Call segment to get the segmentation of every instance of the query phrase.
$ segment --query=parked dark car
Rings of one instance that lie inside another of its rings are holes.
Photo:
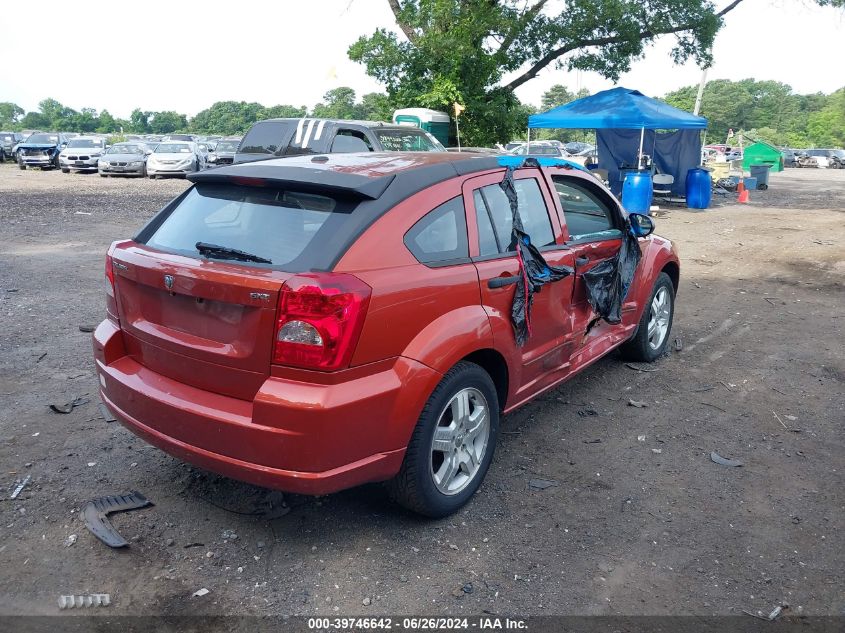
[[[55,168],[60,168],[59,155],[69,141],[65,134],[58,132],[50,132],[48,133],[34,133],[23,142],[18,144],[17,155],[18,166],[22,171],[28,167]]]
[[[215,149],[208,154],[207,160],[209,167],[232,164],[236,153],[242,139],[238,137],[218,139]]]
[[[433,135],[417,127],[391,124],[379,122],[323,119],[269,119],[255,123],[244,137],[234,158],[234,164],[289,155],[361,152],[402,151],[445,152],[445,149]]]
[[[0,132],[0,162],[3,162],[7,160],[15,160],[14,150],[16,145],[23,141],[24,138],[22,134],[18,132]]]
[[[679,275],[679,260],[671,241],[650,233],[655,226],[648,216],[626,213],[615,197],[590,174],[561,165],[516,168],[510,186],[524,229],[550,265],[566,272],[533,297],[530,334],[518,344],[511,309],[525,269],[511,246],[514,233],[513,203],[501,185],[512,178],[505,166],[513,158],[437,152],[361,153],[290,157],[222,167],[189,175],[195,184],[162,209],[134,238],[112,243],[105,260],[106,317],[92,335],[101,399],[123,425],[155,446],[197,466],[261,486],[306,494],[324,494],[369,482],[387,481],[391,495],[411,510],[436,518],[455,512],[475,495],[494,456],[500,417],[567,380],[619,347],[627,359],[648,362],[661,358],[669,344]],[[617,323],[600,321],[588,297],[586,277],[619,256],[635,238],[642,253]]]
[[[802,150],[790,149],[786,148],[782,150],[783,164],[785,168],[790,168],[799,167],[798,160]]]

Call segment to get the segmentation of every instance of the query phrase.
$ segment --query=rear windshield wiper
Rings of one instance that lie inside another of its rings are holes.
[[[204,255],[213,257],[219,259],[272,264],[271,260],[263,257],[233,248],[202,242],[197,242],[195,246],[198,252]]]

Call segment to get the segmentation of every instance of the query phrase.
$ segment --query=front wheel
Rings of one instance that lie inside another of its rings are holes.
[[[26,165],[23,161],[19,159],[18,162],[18,166],[20,170],[26,170]]]
[[[394,479],[387,484],[392,498],[406,508],[423,515],[438,518],[453,514],[469,501],[482,482],[492,460],[497,437],[499,421],[499,405],[496,389],[488,373],[478,365],[462,361],[457,364],[445,375],[428,400],[419,418],[409,443],[401,469]]]
[[[661,272],[655,283],[648,303],[643,311],[635,336],[620,347],[624,359],[645,362],[653,362],[662,355],[667,347],[673,321],[675,298],[675,290],[671,279],[665,272]]]

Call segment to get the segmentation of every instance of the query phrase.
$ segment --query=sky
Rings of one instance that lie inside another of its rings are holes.
[[[127,117],[134,107],[153,111],[172,110],[193,115],[217,101],[230,100],[312,107],[333,87],[350,86],[360,94],[382,90],[379,84],[365,74],[363,67],[348,60],[346,50],[359,36],[371,34],[378,27],[397,30],[386,0],[262,0],[240,0],[236,3],[204,0],[146,0],[139,4],[89,0],[82,4],[48,0],[39,3],[4,1],[2,21],[18,27],[4,30],[4,50],[16,52],[4,55],[0,64],[0,101],[13,101],[28,111],[37,109],[38,102],[49,96],[76,110],[86,107],[106,109],[114,116]],[[840,62],[845,11],[816,6],[811,0],[746,0],[727,16],[714,48],[715,63],[708,72],[708,79],[740,79],[775,80],[790,84],[796,93],[831,92],[845,85],[845,72]],[[702,72],[692,63],[676,67],[670,60],[671,39],[664,39],[650,49],[617,84],[655,96],[699,82]],[[614,85],[594,73],[568,72],[550,67],[516,91],[521,101],[539,105],[543,92],[556,83],[574,90],[585,86],[592,94]],[[728,0],[714,0],[720,9]]]

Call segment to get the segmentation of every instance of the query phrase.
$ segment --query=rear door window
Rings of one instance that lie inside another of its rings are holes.
[[[420,219],[405,235],[404,243],[419,262],[426,264],[448,262],[469,258],[465,213],[462,196],[458,196],[442,204]]]
[[[474,192],[474,197],[479,237],[479,248],[481,256],[499,253],[506,253],[515,250],[515,246],[511,244],[513,217],[508,199],[499,184],[482,187]],[[518,197],[518,208],[525,232],[529,235],[533,244],[538,247],[553,245],[555,241],[554,235],[547,208],[536,178],[515,179],[515,186]]]
[[[149,246],[167,251],[200,257],[196,244],[202,242],[239,250],[270,260],[273,266],[288,270],[293,263],[295,269],[309,268],[308,260],[328,255],[319,248],[321,231],[339,230],[355,206],[354,202],[314,193],[227,185],[226,184],[199,184],[187,193],[155,229],[145,242]]]
[[[288,121],[269,121],[257,123],[251,127],[241,143],[239,153],[275,155],[281,154],[289,143],[295,127],[295,123]]]

